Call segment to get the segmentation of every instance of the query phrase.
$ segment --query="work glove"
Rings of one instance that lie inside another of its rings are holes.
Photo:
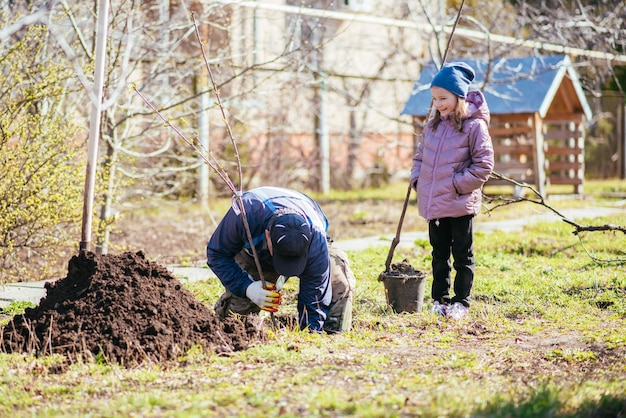
[[[249,299],[263,310],[270,312],[277,312],[282,302],[282,297],[280,293],[276,291],[276,286],[271,283],[266,283],[267,289],[263,289],[261,281],[255,281],[246,288],[246,295]]]

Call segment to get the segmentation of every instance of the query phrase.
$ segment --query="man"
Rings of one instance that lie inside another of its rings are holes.
[[[207,247],[207,264],[220,279],[226,290],[215,305],[216,314],[222,319],[232,313],[244,315],[264,311],[276,312],[282,301],[280,291],[284,280],[294,277],[300,278],[297,308],[300,329],[307,329],[313,332],[340,332],[349,330],[351,326],[352,300],[355,287],[355,279],[345,252],[332,246],[332,241],[327,237],[328,221],[318,204],[305,194],[290,189],[274,187],[260,187],[243,193],[241,197],[251,235],[267,287],[263,288],[242,216],[239,199],[233,197],[233,203],[209,240]]]

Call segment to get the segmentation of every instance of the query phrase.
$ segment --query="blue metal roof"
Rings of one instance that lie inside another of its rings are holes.
[[[582,110],[588,120],[593,116],[577,76],[567,55],[554,55],[552,56],[538,56],[518,58],[503,58],[493,61],[489,64],[489,60],[462,60],[474,68],[476,73],[476,77],[470,89],[480,89],[484,94],[491,113],[495,115],[517,113],[538,113],[544,118],[566,74],[571,81],[579,101],[576,107]],[[416,116],[426,116],[431,103],[430,83],[437,71],[433,62],[423,68],[419,78],[414,85],[412,92],[401,113]],[[483,87],[487,73],[489,82]]]

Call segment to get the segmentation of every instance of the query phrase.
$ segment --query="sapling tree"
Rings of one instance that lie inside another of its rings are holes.
[[[590,1],[550,0],[508,0],[515,6],[518,16],[518,23],[528,39],[532,39],[538,42],[555,43],[597,54],[592,56],[585,54],[571,54],[577,72],[593,113],[593,120],[589,121],[590,129],[586,144],[585,159],[586,170],[593,175],[605,177],[619,176],[625,162],[618,157],[623,146],[619,133],[620,111],[623,107],[617,105],[617,97],[625,95],[623,80],[619,78],[620,69],[624,69],[624,52],[626,48],[626,3],[622,1],[594,0]],[[615,90],[611,95],[607,90]]]
[[[223,164],[217,159],[213,153],[208,150],[198,138],[188,138],[178,127],[173,124],[143,95],[134,86],[134,89],[141,98],[176,134],[182,142],[190,147],[214,172],[233,194],[233,199],[235,199],[242,213],[241,216],[260,279],[263,288],[267,288],[259,258],[257,254],[250,228],[247,219],[246,210],[242,200],[243,188],[242,182],[243,174],[241,160],[238,145],[231,126],[229,122],[223,102],[204,47],[205,43],[201,37],[197,22],[194,15],[192,15],[195,31],[201,50],[203,61],[210,78],[212,91],[215,96],[218,108],[222,116],[222,120],[232,146],[237,170],[238,186],[235,186]],[[277,324],[274,315],[271,313],[272,323],[276,328]]]

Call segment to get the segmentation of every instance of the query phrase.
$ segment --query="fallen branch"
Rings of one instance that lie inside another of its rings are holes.
[[[567,223],[575,227],[575,231],[573,231],[573,234],[577,235],[581,232],[590,231],[588,232],[601,231],[618,231],[626,234],[626,228],[618,225],[608,224],[597,226],[584,226],[577,224],[577,223],[567,219],[562,219]]]
[[[500,202],[490,207],[486,207],[485,213],[489,214],[498,208],[521,202],[528,202],[539,205],[554,213],[566,223],[574,227],[572,234],[577,236],[583,249],[592,260],[598,263],[622,263],[626,262],[626,258],[610,259],[601,259],[593,255],[585,246],[581,236],[582,232],[608,232],[613,231],[620,232],[626,235],[626,227],[612,224],[596,225],[582,225],[568,218],[560,212],[548,204],[543,197],[532,185],[512,179],[497,172],[492,172],[491,178],[502,180],[522,189],[526,189],[532,192],[533,197],[529,198],[523,196],[507,197],[503,196],[491,197],[483,194],[483,201],[487,203]]]
[[[494,197],[483,195],[483,200],[489,203],[496,201],[500,201],[502,202],[486,209],[486,213],[489,213],[500,207],[502,207],[521,202],[528,202],[540,205],[551,211],[564,220],[568,219],[563,214],[546,203],[543,197],[532,185],[514,180],[501,174],[496,172],[492,172],[491,177],[492,178],[506,181],[517,187],[528,189],[532,192],[535,198],[527,198],[523,196],[511,197],[511,198],[502,196]]]

